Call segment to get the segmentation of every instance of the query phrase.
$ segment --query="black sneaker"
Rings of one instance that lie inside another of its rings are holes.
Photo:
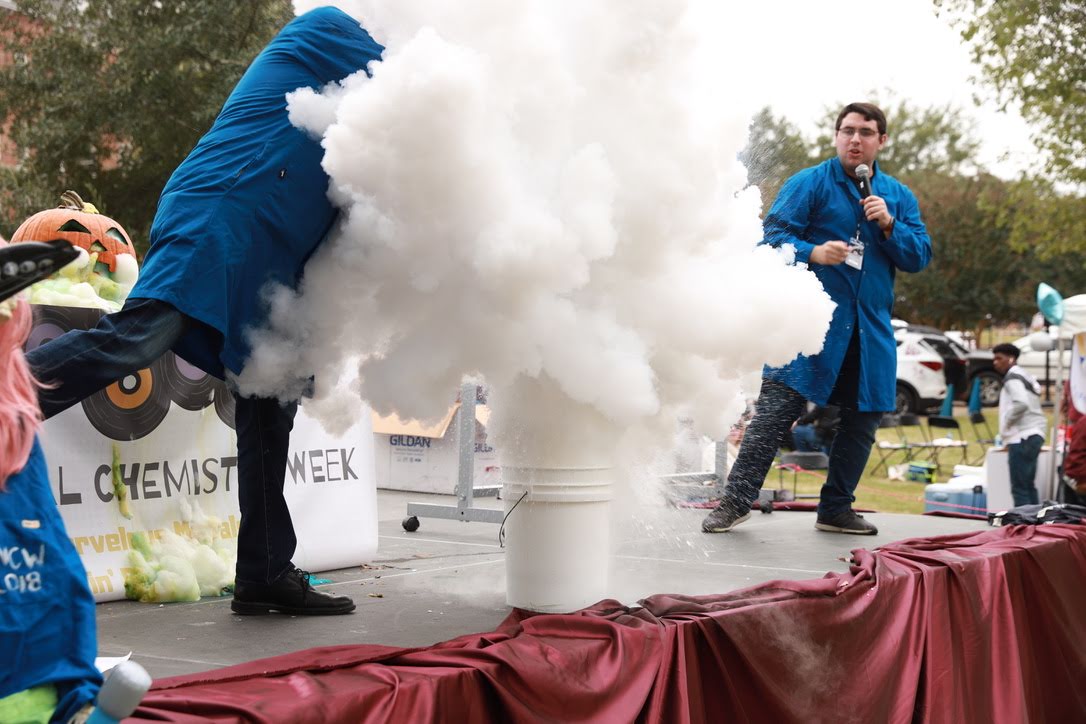
[[[706,533],[717,533],[730,531],[735,527],[750,518],[751,513],[748,509],[745,513],[737,513],[721,502],[703,521],[702,526],[702,531]]]
[[[818,530],[832,532],[862,535],[876,535],[878,531],[877,527],[864,519],[862,515],[855,513],[851,508],[830,518],[825,518],[820,515],[817,519],[815,527]]]
[[[333,615],[350,613],[357,607],[351,598],[344,596],[335,596],[315,590],[309,583],[310,574],[293,566],[272,583],[258,583],[236,580],[231,610],[236,613],[246,615],[257,615],[277,612],[292,615]]]

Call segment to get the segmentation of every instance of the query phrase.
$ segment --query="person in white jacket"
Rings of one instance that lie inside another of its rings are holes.
[[[1039,496],[1035,483],[1038,457],[1045,438],[1047,419],[1041,409],[1040,396],[1041,388],[1037,379],[1016,364],[1020,351],[1014,344],[1005,343],[993,346],[993,367],[1004,377],[999,406],[999,428],[1002,441],[1007,446],[1011,491],[1015,506],[1040,503]]]

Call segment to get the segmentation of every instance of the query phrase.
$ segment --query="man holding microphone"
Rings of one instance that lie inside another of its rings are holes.
[[[931,261],[931,244],[912,191],[895,179],[879,171],[875,158],[888,139],[885,114],[871,103],[851,103],[841,110],[834,127],[837,156],[799,172],[787,180],[764,220],[764,244],[793,248],[796,264],[807,263],[836,305],[822,350],[813,356],[801,355],[784,367],[766,367],[754,416],[728,478],[722,502],[702,521],[704,533],[727,532],[747,519],[781,443],[809,400],[818,405],[834,404],[840,407],[841,421],[830,451],[827,479],[821,491],[816,528],[823,531],[875,535],[878,528],[853,511],[854,493],[868,459],[880,418],[895,407],[896,347],[891,321],[896,271],[919,272]]]

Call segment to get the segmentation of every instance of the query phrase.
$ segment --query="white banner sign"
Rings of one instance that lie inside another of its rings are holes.
[[[83,561],[96,601],[124,599],[124,578],[131,569],[130,552],[137,532],[159,539],[165,530],[186,537],[192,532],[193,509],[218,520],[218,537],[235,547],[239,523],[236,436],[232,427],[233,404],[223,385],[168,353],[150,368],[133,375],[47,421],[41,437],[54,494],[68,532]],[[286,493],[299,543],[294,562],[300,568],[316,571],[359,565],[373,558],[378,544],[374,452],[370,410],[361,406],[356,424],[342,436],[329,435],[300,408],[292,433],[286,476]],[[41,307],[27,347],[37,346],[67,328],[84,324],[57,326],[58,308]],[[69,310],[78,314],[93,310]]]

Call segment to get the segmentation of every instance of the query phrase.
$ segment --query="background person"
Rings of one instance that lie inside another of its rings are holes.
[[[808,411],[795,422],[791,430],[792,446],[796,452],[821,452],[828,455],[836,427],[839,422],[839,408],[834,405],[819,406],[808,403]]]
[[[1016,363],[1021,351],[1013,344],[1003,343],[993,347],[993,368],[1004,377],[999,402],[999,432],[1001,440],[1008,450],[1008,464],[1012,496],[1015,506],[1040,503],[1035,481],[1038,457],[1045,438],[1047,419],[1041,408],[1041,386],[1036,379]]]
[[[888,139],[885,115],[870,103],[852,103],[841,110],[835,124],[836,157],[799,172],[786,181],[764,221],[765,244],[793,248],[796,262],[808,264],[836,305],[822,351],[812,356],[801,355],[787,366],[764,369],[757,410],[729,475],[722,502],[703,520],[702,531],[710,533],[725,532],[747,519],[780,445],[809,400],[819,405],[834,404],[840,407],[841,421],[830,451],[827,479],[821,491],[816,528],[824,531],[874,535],[878,529],[852,510],[853,494],[868,459],[882,413],[895,408],[896,347],[891,321],[896,271],[919,272],[931,261],[931,244],[914,195],[905,185],[879,171],[875,159]],[[863,163],[871,169],[868,195],[863,199],[856,169]]]
[[[289,123],[285,95],[301,87],[318,89],[379,61],[382,49],[352,17],[337,9],[324,6],[293,19],[260,54],[234,88],[212,126],[170,178],[160,198],[140,279],[120,312],[103,317],[95,329],[70,332],[32,351],[27,357],[39,378],[51,385],[38,393],[44,415],[52,416],[134,371],[144,368],[168,350],[217,378],[239,373],[250,353],[245,330],[260,326],[268,310],[261,291],[269,282],[294,287],[300,280],[305,263],[333,226],[338,213],[327,197],[329,179],[320,165],[324,154],[319,141]],[[297,541],[283,492],[288,446],[298,402],[236,396],[240,524],[233,610],[238,613],[339,614],[355,609],[352,599],[314,591],[306,574],[291,563]]]
[[[1086,503],[1086,416],[1079,412],[1075,406],[1070,400],[1070,396],[1065,392],[1063,403],[1069,426],[1062,472],[1070,484],[1071,491],[1064,489],[1066,502],[1081,504]]]

